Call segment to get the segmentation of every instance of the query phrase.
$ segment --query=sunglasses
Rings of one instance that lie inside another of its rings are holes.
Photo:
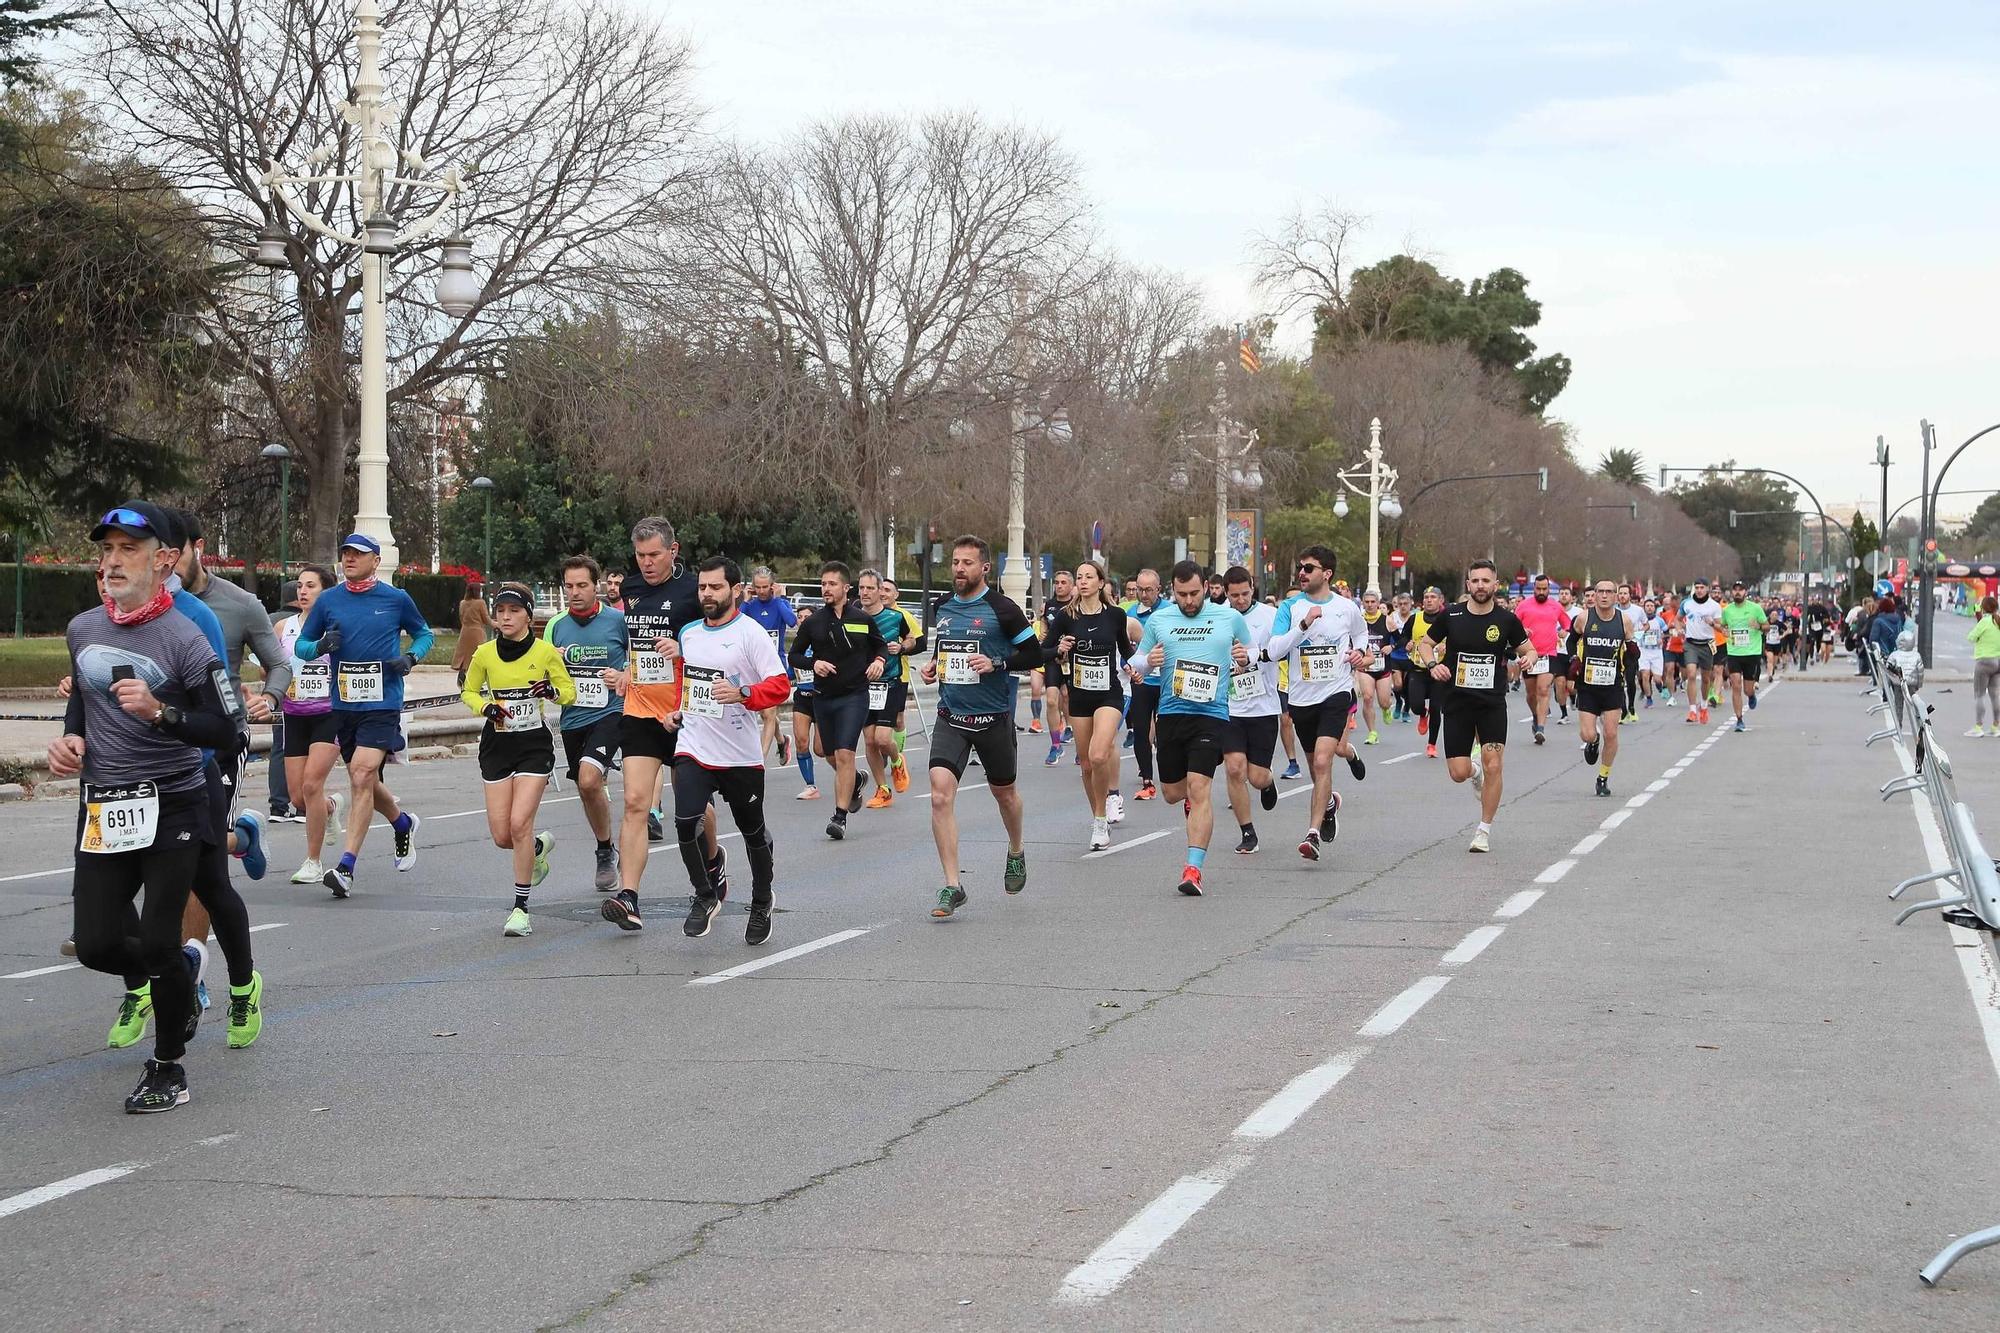
[[[1310,561],[1301,561],[1296,566],[1298,572],[1305,573],[1318,572],[1322,567]]]
[[[139,529],[151,533],[155,532],[153,525],[146,516],[134,510],[120,507],[109,511],[103,515],[99,521],[99,526],[114,526]]]

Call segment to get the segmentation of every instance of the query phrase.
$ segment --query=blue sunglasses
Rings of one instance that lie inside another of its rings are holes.
[[[153,525],[145,515],[128,508],[116,508],[103,515],[98,526],[112,526],[140,529],[150,533],[156,532]]]

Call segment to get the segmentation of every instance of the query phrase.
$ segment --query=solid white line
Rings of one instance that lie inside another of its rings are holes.
[[[1420,751],[1413,751],[1382,761],[1382,766],[1388,766],[1419,757],[1423,753]]]
[[[1604,832],[1614,830],[1631,817],[1631,811],[1627,809],[1622,809],[1611,813],[1599,826]]]
[[[1419,980],[1379,1009],[1357,1031],[1358,1036],[1366,1038],[1386,1037],[1394,1033],[1445,987],[1452,978],[1446,976],[1429,976]]]
[[[1133,847],[1173,835],[1182,831],[1170,828],[1161,830],[1122,842],[1117,843],[1110,847],[1099,851],[1085,853],[1081,859],[1097,859],[1113,855]]]
[[[56,869],[16,874],[0,877],[0,883],[13,882],[72,873],[74,866],[65,866]]]
[[[1608,834],[1601,832],[1585,835],[1570,851],[1570,856],[1577,857],[1586,855],[1593,851],[1606,840]]]
[[[1670,780],[1662,778],[1649,784],[1645,790],[1654,793],[1665,790],[1670,784]]]
[[[124,1177],[147,1167],[149,1163],[133,1162],[92,1170],[0,1199],[0,1219],[86,1189]]]
[[[1545,890],[1529,889],[1515,893],[1495,911],[1494,916],[1501,918],[1515,918],[1523,914],[1545,895]]]
[[[687,984],[691,986],[717,984],[730,979],[750,974],[789,960],[869,933],[866,927],[845,930],[805,943],[766,957],[709,975],[691,979]]]
[[[1067,1275],[1056,1297],[1059,1304],[1090,1304],[1115,1291],[1134,1270],[1177,1233],[1203,1207],[1216,1196],[1250,1160],[1248,1153],[1226,1157],[1204,1172],[1183,1177],[1158,1196]]]
[[[1269,1139],[1281,1134],[1344,1078],[1367,1052],[1369,1048],[1361,1047],[1343,1053],[1299,1075],[1257,1109],[1234,1130],[1233,1137],[1245,1139]]]
[[[8,980],[21,979],[29,979],[82,968],[82,963],[71,962],[8,974],[0,974],[0,979]],[[288,923],[277,922],[262,924],[250,927],[250,934],[279,928]],[[210,943],[216,939],[212,932],[208,937]]]
[[[1649,802],[1652,798],[1652,792],[1643,792],[1629,799],[1627,803],[1628,808],[1638,808]]]
[[[1442,957],[1442,964],[1446,966],[1459,966],[1474,960],[1503,933],[1505,926],[1488,925],[1475,928],[1453,949]]]
[[[1559,882],[1577,864],[1573,858],[1563,858],[1551,864],[1537,875],[1534,882],[1541,884],[1553,884]]]

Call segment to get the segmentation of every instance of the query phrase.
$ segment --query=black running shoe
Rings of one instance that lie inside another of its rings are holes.
[[[710,886],[714,896],[719,901],[726,901],[728,894],[728,878],[725,870],[726,850],[718,845],[714,860],[708,863],[706,868]]]
[[[826,826],[825,833],[829,839],[837,841],[844,839],[846,830],[847,810],[836,810]]]
[[[349,896],[352,880],[352,872],[344,871],[338,865],[325,871],[322,877],[322,883],[331,890],[333,897],[337,899],[344,899]]]
[[[684,925],[684,932],[687,937],[698,938],[706,936],[711,930],[715,916],[720,912],[723,903],[718,898],[698,894],[693,897]]]
[[[614,848],[607,846],[601,846],[595,849],[594,885],[598,892],[609,892],[615,890],[617,881],[615,855]]]
[[[1347,763],[1353,776],[1357,781],[1364,780],[1366,775],[1366,767],[1361,757],[1356,753],[1347,759]]]
[[[1310,829],[1297,847],[1303,858],[1311,862],[1317,862],[1321,856],[1321,837],[1317,829]]]
[[[1600,751],[1600,742],[1592,739],[1583,746],[1583,756],[1587,765],[1594,765],[1598,762]]]
[[[1595,794],[1600,797],[1609,797],[1611,794],[1608,781],[1608,776],[1600,774],[1596,779]]]
[[[190,1098],[184,1069],[179,1063],[163,1062],[150,1058],[146,1060],[144,1073],[134,1091],[125,1100],[125,1110],[132,1114],[148,1114],[168,1111],[186,1103]]]
[[[647,834],[649,843],[657,844],[665,842],[665,835],[660,815],[656,812],[649,811],[647,818]]]
[[[1337,822],[1341,799],[1336,791],[1324,810],[1319,824],[1318,831],[1322,842],[1332,842],[1337,836]]]
[[[864,785],[857,774],[857,776],[848,806],[848,814],[859,814],[864,807],[865,801],[863,790]]]
[[[1261,789],[1260,794],[1260,800],[1261,808],[1267,812],[1275,808],[1279,799],[1276,791],[1274,783]]]
[[[771,908],[767,905],[760,906],[753,903],[749,912],[745,935],[746,945],[758,946],[767,942],[771,933]]]
[[[1241,839],[1234,850],[1238,855],[1253,855],[1259,850],[1259,843],[1258,836],[1254,828],[1245,828],[1242,833]]]
[[[599,914],[606,920],[627,931],[636,931],[644,929],[636,893],[628,889],[621,890],[615,895],[601,901]]]

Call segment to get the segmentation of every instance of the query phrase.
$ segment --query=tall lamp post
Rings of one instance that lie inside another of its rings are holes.
[[[1381,441],[1382,423],[1378,417],[1370,421],[1370,444],[1363,457],[1365,465],[1338,471],[1335,476],[1347,490],[1368,500],[1370,509],[1367,579],[1361,591],[1376,590],[1379,595],[1380,524],[1383,516],[1395,521],[1403,514],[1403,506],[1393,493],[1398,477],[1396,470],[1385,465]],[[1333,509],[1336,518],[1345,520],[1350,510],[1344,494],[1336,497]]]
[[[482,582],[490,582],[492,557],[492,502],[495,483],[488,477],[482,475],[473,479],[470,484],[472,488],[481,492],[484,497],[484,530],[483,557],[481,570]]]
[[[281,502],[279,525],[280,569],[279,573],[281,582],[289,571],[289,479],[291,463],[291,452],[283,443],[272,442],[261,449],[261,458],[278,461],[280,476]]]
[[[387,347],[384,274],[388,258],[400,249],[428,238],[466,188],[456,166],[435,174],[416,152],[396,149],[380,68],[383,32],[377,0],[356,0],[353,16],[360,61],[352,101],[341,105],[342,120],[354,128],[360,157],[354,171],[344,172],[333,162],[339,135],[309,153],[306,173],[294,173],[272,162],[259,179],[271,191],[273,223],[260,232],[254,262],[276,269],[289,267],[292,236],[276,224],[288,211],[314,233],[359,252],[363,286],[356,530],[378,540],[391,578],[400,561],[388,514]],[[436,300],[445,313],[461,319],[474,309],[483,286],[472,270],[470,242],[457,231],[443,241]],[[361,235],[346,233],[306,205],[299,187],[351,186],[362,221]],[[439,194],[437,206],[404,228],[385,209],[393,187]],[[399,163],[409,175],[395,175]]]

